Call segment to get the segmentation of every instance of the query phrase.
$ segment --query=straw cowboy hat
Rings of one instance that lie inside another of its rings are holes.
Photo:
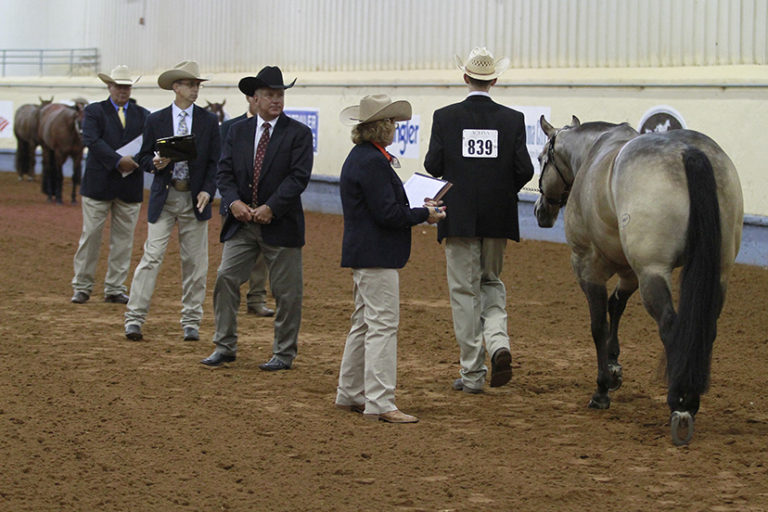
[[[141,75],[134,80],[131,79],[129,68],[124,65],[119,65],[113,69],[109,75],[102,73],[98,73],[98,77],[106,84],[127,85],[132,85],[139,81]]]
[[[175,81],[187,79],[199,81],[206,81],[210,79],[200,77],[199,67],[197,61],[182,61],[169,70],[165,71],[158,76],[158,84],[162,89],[169,90],[173,89],[172,85]]]
[[[283,89],[287,89],[293,87],[296,81],[296,77],[290,84],[285,85],[283,81],[283,76],[279,67],[275,66],[266,66],[260,70],[256,77],[245,77],[239,81],[238,88],[247,96],[253,96],[256,89],[262,88]]]
[[[404,100],[392,101],[388,95],[382,94],[369,95],[362,98],[359,105],[355,105],[345,108],[340,114],[339,118],[342,123],[348,125],[354,125],[392,118],[396,121],[403,121],[411,119],[412,115],[412,108],[409,102]]]
[[[485,47],[476,47],[470,53],[465,63],[457,54],[455,57],[455,61],[459,69],[472,78],[484,81],[489,81],[498,77],[510,67],[510,60],[505,57],[496,61],[490,51]]]

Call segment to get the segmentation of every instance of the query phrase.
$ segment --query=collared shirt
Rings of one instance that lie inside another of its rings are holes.
[[[256,154],[258,143],[262,135],[264,130],[262,125],[266,122],[270,125],[270,138],[272,137],[278,117],[270,121],[265,121],[257,114],[255,117],[257,118],[257,127],[255,135],[254,144],[254,159]]]
[[[115,109],[117,111],[115,112],[119,111],[120,108],[112,99],[110,95],[109,100]],[[127,101],[124,106],[123,104],[124,112],[127,112],[127,109],[130,103],[130,101]]]
[[[467,96],[467,97],[476,96],[484,96],[489,98],[491,97],[489,93],[484,91],[471,91]]]
[[[174,135],[178,134],[178,129],[180,118],[179,114],[183,110],[174,103],[172,105],[172,111],[173,131]],[[194,104],[191,104],[188,108],[184,110],[187,114],[186,119],[187,129],[188,127],[188,133],[192,133],[193,112]]]

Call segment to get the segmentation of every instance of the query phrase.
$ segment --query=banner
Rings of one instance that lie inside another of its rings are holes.
[[[316,156],[318,152],[318,141],[319,119],[319,110],[312,108],[296,108],[294,109],[284,109],[284,112],[287,116],[304,124],[310,128],[312,132],[313,144],[313,152]]]
[[[13,116],[14,118],[13,102],[9,101],[0,101],[0,138],[13,138]]]

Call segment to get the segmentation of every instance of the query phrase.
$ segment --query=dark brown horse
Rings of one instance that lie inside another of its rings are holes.
[[[14,134],[17,140],[17,148],[15,158],[15,166],[21,182],[26,174],[28,181],[34,181],[36,160],[35,153],[36,149],[40,144],[38,133],[39,116],[41,108],[46,105],[52,103],[53,97],[49,100],[44,100],[40,97],[40,105],[26,104],[20,106],[15,113],[14,120]]]
[[[73,184],[71,198],[72,204],[76,203],[76,193],[81,177],[83,151],[84,147],[81,134],[81,126],[84,114],[84,108],[57,103],[47,105],[41,109],[38,130],[38,134],[43,150],[43,167],[42,190],[48,197],[49,203],[54,200],[58,203],[62,203],[63,172],[62,167],[67,158],[72,158],[73,174],[72,178]]]
[[[204,109],[215,114],[217,117],[220,125],[231,117],[224,111],[224,106],[226,102],[226,98],[220,103],[211,103],[208,101],[206,101],[207,104]]]

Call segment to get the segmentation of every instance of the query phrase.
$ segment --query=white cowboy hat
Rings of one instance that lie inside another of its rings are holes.
[[[340,114],[339,118],[342,123],[348,125],[356,125],[379,120],[392,118],[396,121],[402,121],[411,119],[412,115],[412,108],[409,102],[404,100],[392,101],[388,95],[382,94],[369,95],[362,98],[359,105],[355,105],[345,108]]]
[[[465,63],[457,54],[455,57],[455,61],[459,69],[472,78],[484,81],[489,81],[498,77],[510,67],[510,60],[505,57],[496,61],[490,51],[485,47],[476,47],[470,53]]]
[[[158,76],[158,84],[162,89],[169,90],[173,89],[172,85],[176,81],[186,79],[201,81],[206,81],[210,79],[200,77],[199,67],[197,61],[182,61],[169,70],[165,71]]]
[[[98,77],[106,84],[126,85],[132,85],[138,82],[141,76],[139,76],[134,80],[131,79],[129,68],[124,65],[119,65],[113,69],[109,75],[102,73],[98,73]]]

